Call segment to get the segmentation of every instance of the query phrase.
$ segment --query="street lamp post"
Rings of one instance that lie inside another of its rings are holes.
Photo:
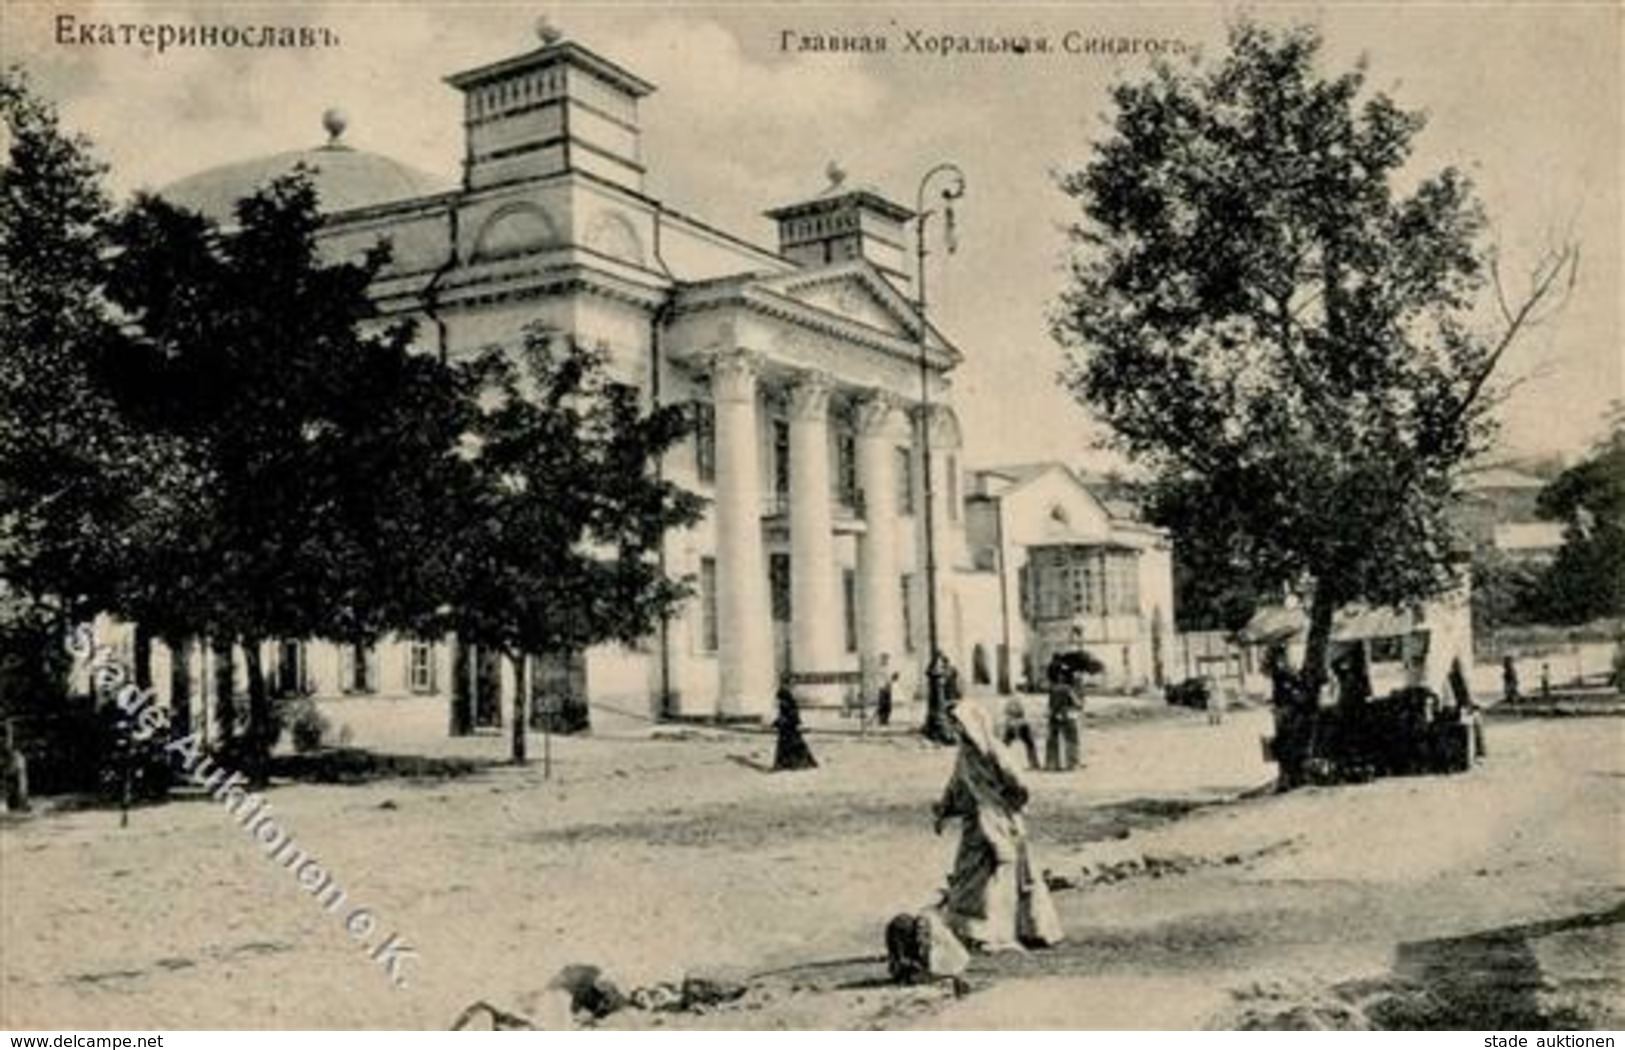
[[[955,249],[953,234],[953,203],[965,194],[965,178],[958,165],[944,162],[928,170],[919,183],[916,206],[916,257],[917,271],[916,304],[919,317],[919,368],[921,397],[920,438],[923,477],[925,580],[928,643],[927,648],[927,715],[922,731],[928,739],[944,744],[953,742],[955,736],[947,720],[946,689],[946,669],[940,648],[937,604],[933,461],[931,446],[931,410],[928,357],[930,328],[927,318],[926,265],[928,220],[934,212],[925,207],[928,186],[940,176],[944,180],[940,193],[944,218],[945,245],[950,255]]]

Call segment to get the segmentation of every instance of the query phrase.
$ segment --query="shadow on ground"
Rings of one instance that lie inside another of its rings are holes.
[[[825,838],[886,831],[901,827],[929,828],[929,800],[897,802],[811,796],[788,806],[783,798],[746,799],[669,811],[645,820],[587,823],[543,831],[525,840],[539,845],[569,845],[587,842],[620,842],[663,845],[748,847],[788,839]],[[1097,806],[1081,807],[1054,803],[1036,806],[1029,822],[1034,841],[1042,852],[1104,840],[1127,838],[1133,831],[1174,821],[1211,802],[1176,799],[1139,798]],[[747,765],[744,759],[731,755],[728,760]]]
[[[1552,920],[1506,926],[1460,936],[1416,941],[1399,945],[1391,973],[1375,980],[1353,981],[1310,992],[1292,988],[1255,989],[1223,1027],[1257,1030],[1349,1029],[1422,1030],[1566,1030],[1619,1028],[1625,980],[1625,903],[1614,907]]]
[[[335,748],[304,754],[277,755],[272,760],[272,776],[302,782],[357,784],[389,779],[451,779],[470,775],[497,766],[497,762],[461,758],[373,752],[358,748]]]

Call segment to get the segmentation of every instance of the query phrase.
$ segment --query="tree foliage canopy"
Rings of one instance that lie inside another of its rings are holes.
[[[106,601],[112,590],[123,551],[134,541],[142,506],[162,498],[170,450],[129,427],[96,381],[95,364],[118,334],[100,292],[110,206],[101,185],[102,172],[83,140],[64,132],[53,109],[33,95],[25,76],[11,69],[0,74],[0,108],[10,145],[0,169],[0,578],[5,581],[12,610],[20,615],[70,615]]]
[[[1611,433],[1581,462],[1563,472],[1540,493],[1539,510],[1544,516],[1564,523],[1564,543],[1555,560],[1538,581],[1536,603],[1540,617],[1550,623],[1575,624],[1608,617],[1625,617],[1625,419],[1617,418]]]
[[[1308,585],[1323,636],[1337,607],[1358,600],[1389,605],[1427,597],[1449,584],[1450,537],[1444,520],[1455,468],[1486,447],[1493,433],[1491,372],[1532,303],[1510,311],[1501,338],[1487,337],[1472,324],[1473,305],[1492,272],[1480,240],[1485,221],[1465,177],[1450,167],[1410,183],[1404,169],[1424,119],[1366,88],[1363,67],[1325,78],[1315,68],[1321,40],[1310,28],[1276,30],[1244,21],[1231,29],[1229,53],[1211,66],[1159,66],[1148,80],[1114,89],[1115,123],[1086,168],[1062,177],[1061,188],[1078,202],[1070,285],[1053,317],[1054,333],[1069,349],[1064,381],[1158,477],[1150,502],[1182,511],[1180,524],[1211,526],[1179,535],[1179,543],[1208,545],[1201,564],[1231,564],[1259,592]]]
[[[315,240],[320,221],[309,177],[297,174],[274,182],[239,205],[235,227],[225,230],[156,198],[141,198],[116,223],[106,289],[127,319],[131,339],[103,364],[123,411],[142,426],[185,443],[198,491],[164,533],[175,542],[150,546],[144,591],[125,613],[186,633],[248,639],[319,636],[358,641],[409,621],[398,593],[422,591],[420,556],[431,554],[413,539],[434,536],[417,514],[468,413],[459,411],[457,378],[433,357],[410,353],[411,329],[375,325],[367,288],[385,257],[377,252],[356,263],[322,260]]]
[[[504,350],[492,350],[482,359],[484,408],[468,435],[469,481],[462,499],[455,571],[460,589],[451,615],[460,635],[508,653],[568,652],[611,639],[631,644],[648,635],[662,614],[688,593],[682,584],[666,578],[654,556],[667,530],[697,521],[703,505],[697,497],[653,473],[653,462],[688,432],[689,420],[681,405],[644,409],[637,388],[614,379],[607,354],[543,325],[528,328],[516,363]]]

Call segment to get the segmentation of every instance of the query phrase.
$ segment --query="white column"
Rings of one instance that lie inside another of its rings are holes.
[[[790,389],[790,502],[789,511],[792,618],[792,669],[797,673],[825,673],[838,670],[844,611],[837,581],[834,545],[828,415],[833,380],[826,374],[810,371],[801,373]],[[824,703],[839,696],[838,686],[799,686],[797,692]]]
[[[881,655],[887,655],[892,669],[900,669],[904,651],[895,534],[897,515],[895,460],[899,414],[895,397],[878,390],[861,403],[858,409],[857,465],[858,481],[863,497],[866,528],[858,537],[858,563],[860,610],[860,649],[863,667],[872,673],[878,668]]]
[[[716,473],[715,539],[716,543],[719,687],[718,713],[724,715],[766,715],[771,709],[774,695],[770,615],[761,526],[757,384],[757,360],[746,351],[727,351],[713,357],[711,374],[715,413]]]

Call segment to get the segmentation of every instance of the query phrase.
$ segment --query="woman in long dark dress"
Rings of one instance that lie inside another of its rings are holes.
[[[818,764],[811,752],[802,734],[798,704],[787,687],[781,687],[777,693],[778,713],[774,723],[777,734],[777,739],[773,769],[778,771],[816,768]]]

